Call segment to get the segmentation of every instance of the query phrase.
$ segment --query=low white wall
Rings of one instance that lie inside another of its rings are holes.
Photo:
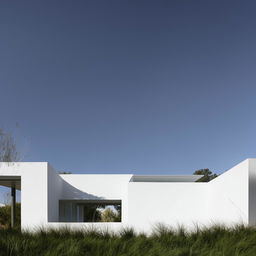
[[[89,223],[73,222],[57,223],[52,222],[45,225],[46,230],[47,229],[61,229],[80,230],[95,230],[105,232],[105,231],[114,232],[116,233],[121,231],[125,228],[127,228],[130,226],[123,223],[114,222],[112,223]],[[34,229],[35,231],[37,230],[35,229]]]
[[[207,187],[207,183],[142,183],[129,183],[129,202],[128,206],[129,224],[134,226],[138,229],[147,232],[152,229],[155,225],[159,223],[176,227],[180,225],[190,226],[194,226],[194,224],[203,224],[207,220],[208,210],[205,203],[207,199],[207,195],[206,191]]]

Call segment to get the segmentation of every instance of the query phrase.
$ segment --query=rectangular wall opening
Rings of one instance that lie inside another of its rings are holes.
[[[4,175],[0,176],[0,192],[2,196],[2,200],[0,202],[0,229],[3,228],[9,228],[11,227],[20,228],[21,224],[21,176],[9,176]]]
[[[99,222],[121,222],[121,210],[122,212],[121,200],[59,200],[59,222],[88,222],[92,223]]]

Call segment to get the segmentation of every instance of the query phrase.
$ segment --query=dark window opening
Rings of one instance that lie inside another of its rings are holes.
[[[59,218],[60,222],[121,222],[121,200],[60,200],[59,211]]]

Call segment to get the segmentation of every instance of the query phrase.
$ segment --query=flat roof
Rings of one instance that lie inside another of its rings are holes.
[[[0,176],[0,186],[13,187],[14,187],[19,190],[21,190],[21,177],[19,176]]]
[[[133,175],[133,176],[130,182],[195,182],[204,176],[202,175],[159,175]]]
[[[84,203],[89,204],[104,204],[108,205],[115,204],[121,204],[122,200],[103,199],[98,199],[94,200],[88,199],[60,199],[59,202],[66,202],[82,204]]]

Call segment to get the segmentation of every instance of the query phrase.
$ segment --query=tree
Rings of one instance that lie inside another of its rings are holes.
[[[205,175],[196,182],[208,182],[212,180],[218,176],[217,174],[213,173],[208,168],[204,169],[197,170],[192,174],[197,175]]]
[[[10,133],[8,133],[4,132],[4,130],[0,128],[0,162],[14,162],[18,161],[19,157],[14,139]]]
[[[10,133],[8,133],[4,132],[4,130],[0,128],[0,162],[8,162],[6,163],[17,162],[19,159],[19,157],[14,139]],[[10,226],[13,227],[15,226],[15,221],[17,220],[16,207],[16,189],[15,185],[12,185],[11,190],[11,205],[6,208],[1,209],[6,211],[7,213],[9,209],[10,215]],[[7,216],[9,215],[4,215],[5,212],[1,212],[1,216]],[[3,225],[1,222],[0,224]]]

